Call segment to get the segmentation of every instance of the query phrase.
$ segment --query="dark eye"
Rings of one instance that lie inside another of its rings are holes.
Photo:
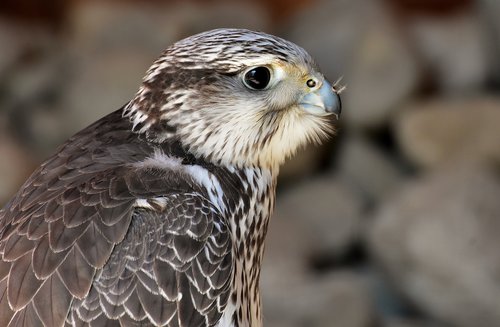
[[[271,77],[271,73],[268,68],[264,67],[256,67],[245,73],[244,78],[244,83],[250,88],[256,90],[260,90],[264,89],[268,86]]]

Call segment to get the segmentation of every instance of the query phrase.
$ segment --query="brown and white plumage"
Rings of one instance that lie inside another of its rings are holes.
[[[340,113],[340,104],[336,94],[305,51],[292,43],[263,33],[233,29],[220,29],[199,34],[181,41],[168,48],[148,72],[137,95],[123,108],[103,118],[74,136],[36,170],[0,213],[0,326],[260,326],[261,312],[258,287],[263,246],[268,220],[274,204],[274,193],[279,165],[301,145],[324,138],[332,130],[331,115]],[[247,79],[249,71],[258,67],[266,67],[270,79],[263,88],[253,89]]]

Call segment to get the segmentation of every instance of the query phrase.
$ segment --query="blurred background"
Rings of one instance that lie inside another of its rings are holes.
[[[246,27],[282,36],[306,48],[317,60],[326,76],[333,81],[341,76],[348,89],[342,95],[344,108],[337,136],[330,143],[303,151],[283,168],[276,211],[271,223],[262,278],[266,327],[332,326],[347,327],[500,326],[500,86],[500,0],[365,0],[155,1],[2,0],[0,4],[0,204],[5,203],[37,165],[70,135],[130,100],[137,89],[144,73],[163,48],[191,34],[217,27]]]

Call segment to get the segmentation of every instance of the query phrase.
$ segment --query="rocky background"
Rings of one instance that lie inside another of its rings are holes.
[[[349,327],[500,326],[500,95],[500,0],[350,0],[194,1],[69,1],[1,0],[0,5],[0,203],[5,203],[29,174],[62,141],[91,122],[124,104],[135,93],[143,73],[164,47],[185,36],[215,27],[246,27],[280,35],[306,47],[332,81],[343,75],[348,88],[343,95],[344,109],[337,137],[323,147],[307,149],[283,169],[276,211],[270,227],[262,284],[266,327],[338,326]]]

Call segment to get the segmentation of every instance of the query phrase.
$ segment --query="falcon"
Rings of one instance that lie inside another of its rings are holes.
[[[274,206],[276,182],[280,165],[301,146],[323,140],[333,132],[341,109],[338,89],[326,80],[305,50],[286,40],[259,32],[237,29],[216,29],[187,38],[168,47],[148,71],[137,94],[122,108],[106,116],[73,136],[34,172],[0,213],[0,326],[262,326],[262,312],[259,291],[260,270],[267,227]]]

